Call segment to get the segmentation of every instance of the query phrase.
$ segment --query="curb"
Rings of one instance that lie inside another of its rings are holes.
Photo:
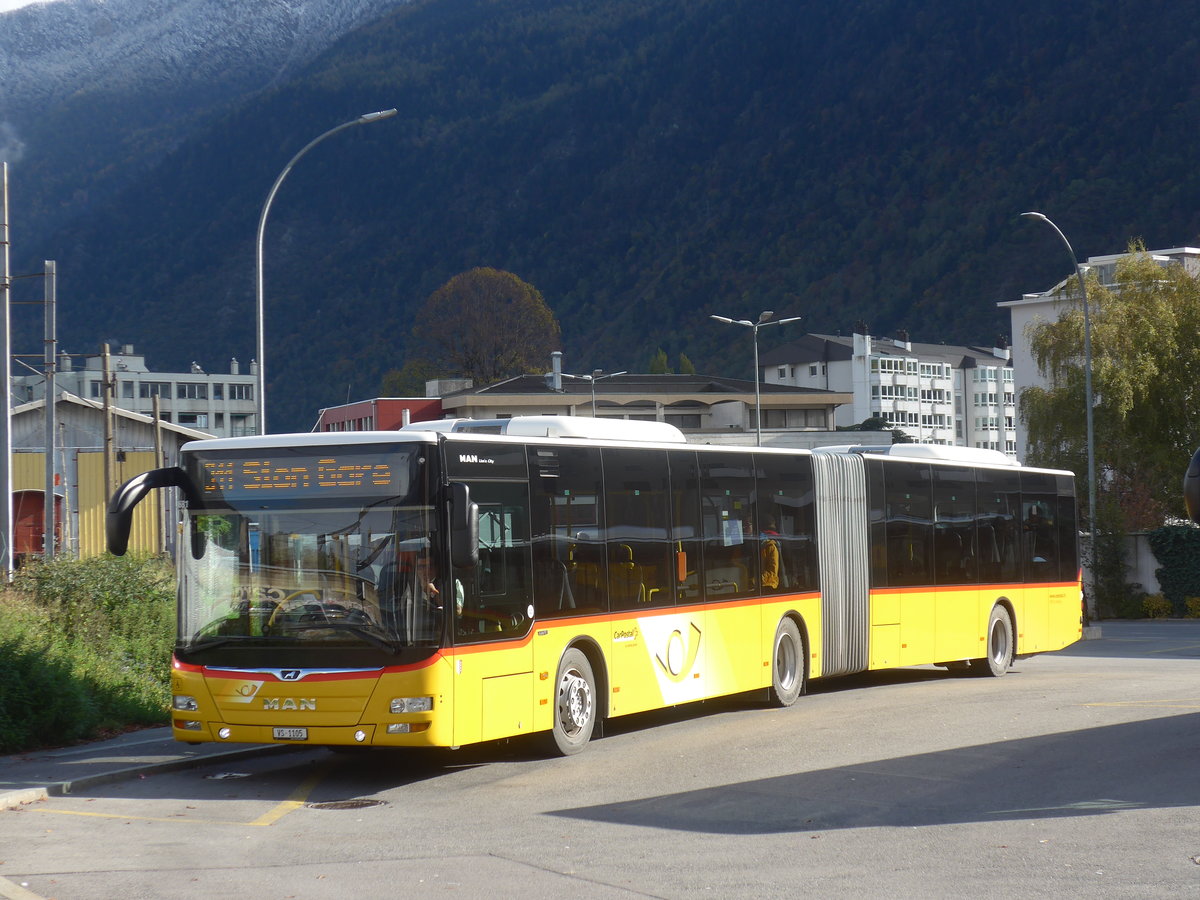
[[[0,810],[17,808],[23,805],[45,800],[52,796],[64,796],[93,787],[125,780],[153,772],[168,772],[190,769],[214,761],[247,759],[280,751],[306,749],[302,746],[281,744],[255,746],[211,753],[168,761],[131,766],[85,776],[75,779],[48,783],[44,786],[20,789],[0,794]]]

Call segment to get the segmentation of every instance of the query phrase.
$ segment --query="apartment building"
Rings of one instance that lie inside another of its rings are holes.
[[[110,400],[117,408],[149,416],[153,414],[154,398],[159,397],[160,415],[163,420],[218,437],[230,437],[257,434],[256,390],[257,366],[251,361],[248,373],[241,373],[238,360],[232,359],[227,373],[210,373],[194,362],[188,372],[154,372],[147,367],[144,355],[135,353],[133,345],[123,345],[118,352],[109,354],[109,376],[114,387]],[[64,354],[59,357],[55,388],[89,400],[104,401],[104,362],[102,354],[86,356],[80,360]],[[13,376],[14,402],[24,403],[45,398],[46,378],[39,373]]]
[[[865,324],[859,323],[850,337],[811,333],[760,356],[760,377],[764,383],[850,393],[853,401],[837,408],[834,419],[839,428],[877,417],[921,443],[977,447],[999,450],[1013,457],[1017,452],[1017,416],[1014,375],[1010,350],[1001,338],[991,348],[913,342],[903,330],[894,338],[871,337]]]

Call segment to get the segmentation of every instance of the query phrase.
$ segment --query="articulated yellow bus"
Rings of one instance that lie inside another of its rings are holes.
[[[1069,473],[1017,467],[999,453],[917,445],[805,452],[689,445],[671,425],[552,417],[520,417],[494,423],[460,422],[451,430],[282,435],[189,442],[181,465],[137,476],[113,496],[108,517],[110,550],[124,553],[133,507],[152,488],[176,487],[188,500],[178,555],[178,636],[173,659],[173,734],[180,741],[448,747],[543,732],[551,749],[568,755],[583,749],[603,719],[739,692],[763,691],[776,706],[795,704],[810,678],[932,663],[1000,677],[1016,656],[1062,648],[1082,636],[1081,589],[1073,479]]]

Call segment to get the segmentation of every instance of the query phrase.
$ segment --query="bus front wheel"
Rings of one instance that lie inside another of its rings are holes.
[[[576,754],[584,748],[592,736],[597,714],[597,700],[594,674],[587,658],[580,650],[572,648],[565,652],[560,662],[557,675],[554,720],[552,735],[555,748],[564,756]]]
[[[778,707],[791,707],[803,692],[805,683],[805,666],[806,654],[804,641],[794,620],[786,617],[779,622],[773,644],[772,681],[769,697],[772,705]]]
[[[983,658],[972,660],[971,667],[983,676],[1001,677],[1007,672],[1013,661],[1015,652],[1013,623],[1009,613],[1004,606],[997,604],[991,611],[986,637],[986,649],[987,655]]]

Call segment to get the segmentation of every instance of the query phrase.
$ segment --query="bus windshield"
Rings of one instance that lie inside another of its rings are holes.
[[[442,581],[437,572],[441,544],[420,447],[362,454],[265,461],[208,457],[189,460],[189,470],[204,496],[203,508],[189,509],[189,523],[202,553],[181,553],[178,650],[198,652],[208,648],[265,648],[351,651],[367,647],[394,655],[409,647],[438,647],[442,638]],[[319,482],[319,467],[334,461],[352,474]],[[312,479],[307,482],[295,476],[311,467]]]

